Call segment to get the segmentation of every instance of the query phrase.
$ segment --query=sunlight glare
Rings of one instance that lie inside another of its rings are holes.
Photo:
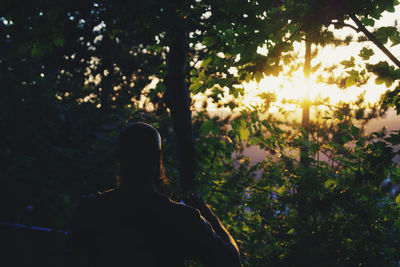
[[[360,94],[365,93],[365,103],[375,103],[379,100],[379,96],[388,89],[381,86],[376,86],[372,78],[366,85],[362,87],[352,86],[342,90],[335,85],[330,85],[322,83],[318,83],[311,79],[308,81],[305,79],[302,71],[296,71],[290,79],[286,77],[264,77],[258,84],[254,81],[244,84],[245,92],[244,100],[240,102],[245,106],[250,107],[262,103],[262,99],[258,96],[262,93],[276,93],[276,102],[270,111],[275,112],[280,107],[287,111],[294,111],[299,109],[299,105],[304,99],[308,99],[313,102],[318,100],[329,99],[328,105],[336,105],[340,102],[351,102],[356,100]],[[319,109],[324,109],[324,107],[320,105]]]

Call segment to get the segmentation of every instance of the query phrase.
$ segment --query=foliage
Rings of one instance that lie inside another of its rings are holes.
[[[245,111],[239,116],[232,119],[232,129],[225,124],[218,132],[212,130],[225,121],[217,118],[204,120],[200,127],[206,141],[198,142],[198,150],[204,159],[200,178],[203,194],[228,225],[229,229],[238,240],[245,266],[338,266],[396,266],[398,261],[399,243],[399,205],[381,190],[382,180],[389,175],[398,181],[399,168],[390,161],[396,153],[393,147],[397,142],[393,139],[384,139],[385,133],[362,134],[362,128],[353,125],[357,113],[344,108],[335,110],[336,116],[326,120],[325,128],[321,125],[313,130],[314,136],[319,132],[331,133],[309,142],[301,137],[299,127],[277,120],[272,117],[261,119],[257,111]],[[243,148],[243,128],[248,130],[247,142],[267,150],[266,159],[258,163],[253,163],[240,152],[237,147]],[[314,153],[315,157],[309,159],[309,164],[306,168],[299,162],[297,150],[303,145],[307,145]],[[325,155],[326,160],[319,160],[319,155]],[[237,156],[224,155],[228,151]],[[216,162],[214,158],[223,159]]]
[[[187,78],[192,94],[204,94],[216,102],[220,101],[225,89],[235,98],[245,94],[241,82],[284,73],[283,66],[292,65],[289,73],[303,64],[293,48],[307,38],[319,47],[329,44],[346,46],[353,38],[338,40],[333,34],[331,24],[336,28],[345,27],[350,12],[356,14],[366,26],[372,26],[385,10],[392,11],[397,1],[291,1],[187,1],[180,7],[173,3],[153,0],[141,2],[103,1],[40,1],[8,2],[0,7],[0,80],[2,87],[0,94],[0,124],[5,134],[0,142],[0,169],[2,202],[7,204],[0,220],[65,229],[68,215],[78,196],[113,186],[117,170],[113,149],[116,135],[127,121],[144,120],[156,125],[163,137],[165,165],[170,182],[170,192],[177,194],[179,187],[175,143],[164,98],[168,51],[171,31],[170,12],[175,11],[185,19],[190,48]],[[370,112],[364,107],[345,104],[332,108],[329,114],[319,114],[318,120],[311,123],[309,140],[299,125],[268,115],[268,108],[275,99],[273,95],[264,94],[264,107],[231,114],[224,118],[210,116],[206,110],[197,110],[193,119],[196,136],[199,190],[237,240],[246,266],[355,266],[394,266],[399,260],[399,197],[392,199],[381,190],[380,183],[390,175],[393,182],[400,182],[400,170],[390,161],[397,153],[394,146],[399,144],[399,131],[364,134],[364,124],[381,112],[373,107]],[[344,76],[330,80],[342,88],[365,83],[371,73],[376,76],[376,83],[394,84],[399,78],[398,70],[386,62],[369,63],[373,51],[363,46],[358,56],[367,62],[356,65],[354,57],[342,62]],[[373,32],[382,43],[399,44],[396,27],[382,27]],[[382,97],[382,106],[400,109],[399,86]],[[265,160],[255,163],[244,155],[247,145],[258,147],[266,152]],[[307,166],[298,163],[299,148],[306,146],[310,153]],[[233,110],[241,107],[234,100],[223,104]],[[266,54],[257,52],[260,47],[266,47]],[[43,266],[43,254],[37,264]]]
[[[383,12],[394,12],[394,7],[399,3],[393,0],[383,1],[360,1],[268,1],[264,2],[254,1],[228,1],[223,5],[218,1],[205,1],[206,9],[209,14],[199,22],[200,30],[193,32],[193,37],[190,41],[194,44],[202,43],[202,50],[207,54],[199,54],[193,53],[194,59],[201,60],[201,64],[195,64],[191,74],[191,89],[193,93],[205,92],[206,88],[229,88],[229,93],[236,97],[244,92],[238,84],[252,80],[260,81],[265,76],[290,75],[302,65],[299,61],[299,54],[294,48],[300,43],[307,40],[315,46],[313,58],[319,49],[327,45],[347,45],[351,42],[358,42],[362,45],[359,55],[360,59],[367,60],[375,53],[367,46],[363,46],[366,36],[350,36],[340,39],[333,34],[334,29],[352,28],[355,35],[362,31],[348,22],[353,14],[366,26],[374,26],[376,21],[382,17]],[[336,84],[340,89],[355,85],[360,86],[366,83],[371,76],[376,78],[377,85],[384,83],[389,87],[398,78],[396,72],[387,62],[359,64],[355,64],[355,57],[340,63],[344,66],[326,66],[324,62],[319,62],[311,67],[312,73],[323,67],[325,73],[318,72],[318,81]],[[373,34],[381,44],[387,44],[389,40],[392,47],[399,44],[399,32],[395,25],[375,28]],[[342,74],[336,77],[332,74],[332,70],[339,68]],[[216,102],[222,98],[221,94],[212,98]],[[290,66],[289,70],[284,70],[283,66]],[[261,53],[260,48],[266,50]],[[234,75],[233,69],[238,72]]]

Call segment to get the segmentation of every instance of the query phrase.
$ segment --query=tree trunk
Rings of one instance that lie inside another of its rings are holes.
[[[309,137],[310,125],[309,113],[310,111],[310,101],[308,98],[309,96],[307,95],[304,100],[302,104],[302,120],[301,125],[304,130],[304,137],[307,141]],[[308,87],[309,85],[308,81],[310,77],[311,67],[311,43],[308,39],[305,42],[305,61],[303,71],[304,71],[304,75],[307,85]],[[300,160],[301,164],[306,165],[307,165],[309,151],[307,142],[301,146],[300,151]],[[310,88],[307,89],[310,90]]]
[[[192,120],[192,116],[190,108],[191,101],[189,92],[185,80],[188,46],[186,39],[185,22],[184,18],[179,17],[175,12],[175,25],[170,33],[170,50],[168,58],[168,74],[165,82],[166,88],[166,101],[167,105],[170,110],[170,114],[176,138],[179,164],[181,180],[181,191],[186,192],[195,189],[194,177],[196,164]]]

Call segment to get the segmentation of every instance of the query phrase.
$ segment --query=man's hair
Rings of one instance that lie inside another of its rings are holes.
[[[118,183],[130,186],[139,186],[151,182],[158,186],[167,182],[164,174],[164,170],[162,165],[161,144],[161,137],[157,130],[152,126],[143,122],[137,122],[135,123],[130,123],[123,129],[118,137],[117,144],[117,154],[121,169],[125,172],[119,179]],[[154,177],[148,177],[152,175]]]

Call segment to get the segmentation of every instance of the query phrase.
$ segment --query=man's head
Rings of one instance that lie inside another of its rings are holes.
[[[130,187],[135,186],[143,186],[153,184],[160,175],[160,170],[162,169],[161,158],[161,139],[160,135],[156,129],[150,125],[142,122],[128,124],[121,132],[118,138],[117,147],[117,155],[120,163],[121,173],[120,181],[121,185]]]

